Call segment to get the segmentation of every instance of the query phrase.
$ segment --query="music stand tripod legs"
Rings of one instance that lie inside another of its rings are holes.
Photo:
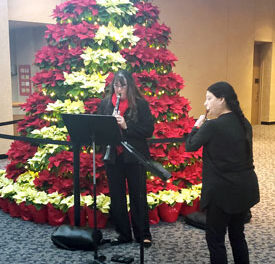
[[[105,263],[103,262],[107,259],[106,258],[104,255],[98,256],[98,242],[99,244],[102,237],[102,233],[101,231],[97,229],[97,221],[96,212],[97,208],[96,195],[96,169],[95,150],[95,141],[92,142],[93,156],[93,193],[94,201],[93,206],[94,216],[93,214],[94,220],[93,241],[95,242],[94,256],[94,260],[91,262],[88,263],[90,264],[96,264]]]

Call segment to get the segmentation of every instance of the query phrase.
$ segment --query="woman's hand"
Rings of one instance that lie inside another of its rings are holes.
[[[118,114],[114,114],[115,117],[119,126],[123,129],[127,129],[127,125],[125,121],[124,117]]]
[[[200,128],[198,127],[202,127],[201,126],[206,120],[206,116],[205,115],[201,115],[197,120],[194,126]]]

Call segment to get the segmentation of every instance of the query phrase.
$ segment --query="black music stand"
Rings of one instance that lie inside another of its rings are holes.
[[[97,251],[97,247],[98,237],[102,236],[101,231],[97,230],[96,209],[96,178],[95,155],[95,145],[97,144],[106,145],[104,144],[115,145],[120,144],[121,140],[121,133],[116,121],[116,117],[104,115],[80,114],[61,114],[70,136],[73,144],[74,162],[74,214],[75,226],[80,226],[80,198],[79,175],[79,171],[80,163],[79,159],[80,155],[80,147],[84,145],[92,145],[93,151],[93,185],[94,207],[94,225],[93,238],[95,242],[94,259],[94,263],[101,263],[98,261],[105,261],[105,256],[98,257]]]
[[[114,116],[106,115],[67,114],[62,114],[62,117],[65,124],[71,137],[71,141],[73,142],[74,162],[74,214],[75,226],[80,226],[80,200],[79,177],[79,159],[80,147],[83,145],[91,145],[95,151],[95,144],[106,145],[118,145],[120,144],[130,153],[149,171],[150,171],[159,177],[164,181],[168,180],[172,175],[159,164],[153,161],[148,160],[132,146],[126,142],[122,140],[120,129]],[[99,230],[97,230],[96,211],[96,181],[95,152],[93,150],[93,184],[94,204],[94,220],[95,226],[94,231],[96,237]],[[143,233],[141,230],[140,253],[140,263],[144,264],[144,254]],[[94,263],[101,263],[96,259],[99,259],[97,252],[97,242],[95,245]],[[143,200],[142,194],[140,194],[140,206],[142,208]],[[144,214],[143,210],[141,209],[141,220],[143,221]]]

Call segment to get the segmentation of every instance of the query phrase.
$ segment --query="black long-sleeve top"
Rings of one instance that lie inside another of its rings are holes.
[[[138,152],[142,154],[147,158],[151,157],[150,156],[149,148],[146,139],[151,137],[153,133],[154,129],[154,120],[150,110],[148,102],[145,99],[139,98],[136,100],[137,110],[137,117],[135,121],[129,116],[130,111],[129,107],[124,114],[124,118],[127,125],[127,129],[121,129],[122,135],[124,140],[134,147]],[[114,107],[109,96],[101,101],[98,112],[100,114],[108,115],[112,115]],[[123,156],[124,162],[129,163],[137,162],[136,158],[132,155],[126,151],[124,151]],[[115,151],[115,147],[112,147],[110,163],[115,163],[115,158],[116,153]]]
[[[259,190],[257,177],[254,171],[252,149],[252,129],[250,124],[247,120],[248,138],[243,127],[237,116],[232,112],[222,115],[215,119],[206,121],[198,130],[195,126],[187,137],[186,142],[186,151],[194,151],[203,146],[203,172],[201,202],[201,209],[205,209],[209,203],[214,203],[228,213],[238,213],[247,210],[259,201]]]

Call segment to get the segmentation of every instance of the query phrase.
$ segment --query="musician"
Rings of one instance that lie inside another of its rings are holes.
[[[141,227],[142,228],[145,248],[151,246],[152,239],[149,227],[148,208],[146,196],[146,172],[144,167],[129,153],[120,146],[111,146],[110,155],[105,163],[111,199],[111,208],[110,213],[116,229],[118,236],[111,244],[115,245],[132,242],[132,233],[127,209],[126,192],[126,180],[130,199],[130,207],[131,221],[134,237],[137,242],[140,242]],[[110,115],[114,115],[121,130],[123,139],[134,147],[148,159],[150,155],[146,139],[152,136],[154,128],[154,121],[147,102],[140,93],[131,74],[124,70],[120,70],[115,74],[110,86],[110,90],[109,95],[104,98],[99,107],[99,114]],[[144,217],[141,223],[140,200],[141,195],[142,205],[144,211]],[[114,111],[117,105],[118,110]]]
[[[249,256],[248,249],[244,233],[244,221],[248,211],[254,205],[259,202],[259,190],[257,177],[254,171],[252,147],[252,129],[250,124],[241,110],[237,96],[232,86],[225,82],[219,82],[208,87],[206,94],[206,99],[204,104],[211,119],[207,120],[205,115],[200,116],[191,132],[186,139],[186,151],[194,151],[203,146],[203,173],[201,201],[201,210],[206,209],[206,239],[210,253],[211,264],[227,264],[227,258],[225,244],[225,234],[228,229],[229,238],[233,253],[235,263],[249,264]]]

